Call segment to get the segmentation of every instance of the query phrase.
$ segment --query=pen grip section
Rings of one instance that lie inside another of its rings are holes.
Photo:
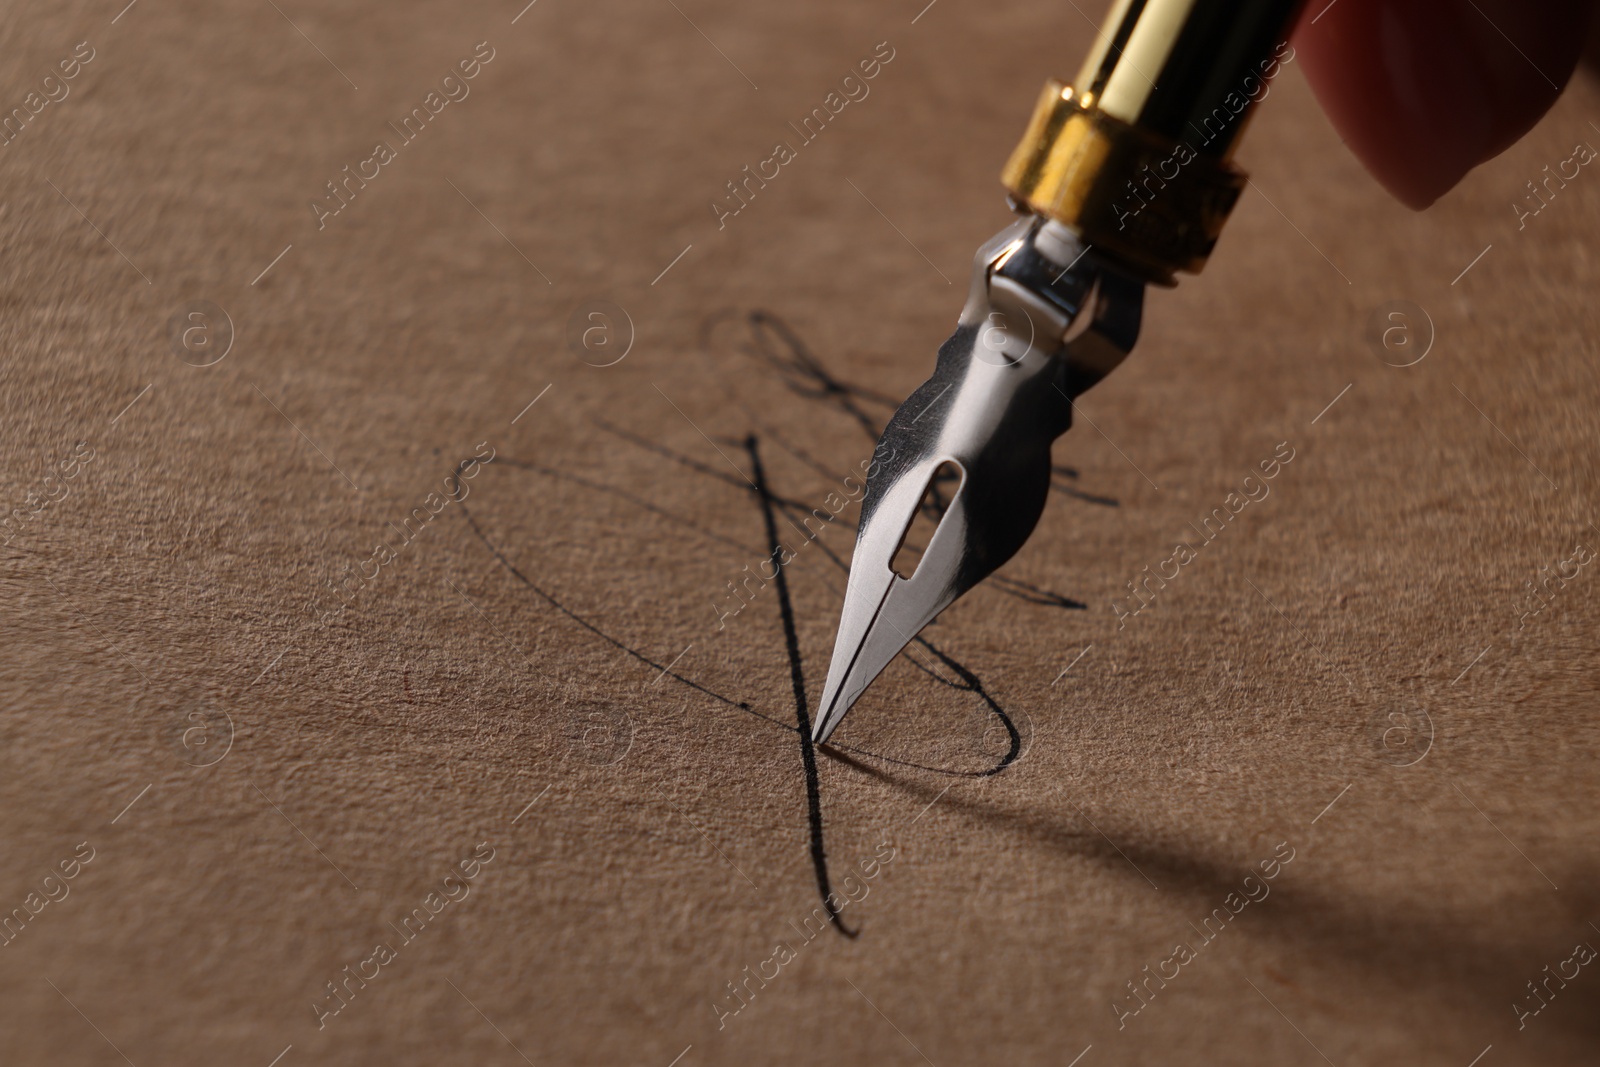
[[[1300,6],[1299,0],[1117,0],[1073,87],[1054,79],[1047,83],[1024,136],[1001,175],[1015,200],[1038,214],[1062,222],[1144,281],[1171,286],[1176,272],[1200,272],[1247,179],[1230,160],[1255,105],[1291,50],[1284,39]]]
[[[1085,104],[1146,133],[1190,144],[1200,154],[1226,160],[1232,155],[1255,103],[1290,51],[1286,38],[1301,4],[1300,0],[1118,0],[1073,84]]]

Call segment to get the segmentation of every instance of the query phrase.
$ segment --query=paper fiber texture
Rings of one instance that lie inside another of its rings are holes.
[[[857,706],[810,774],[797,723],[820,694],[875,431],[926,374],[963,301],[972,249],[1009,221],[996,177],[1046,76],[1068,73],[1095,31],[1071,5],[634,3],[208,4],[141,1],[9,8],[3,213],[0,649],[0,1063],[179,1064],[856,1064],[1417,1063],[1591,1063],[1596,1039],[1596,781],[1596,260],[1600,182],[1583,168],[1518,225],[1527,183],[1599,139],[1600,96],[1586,74],[1525,141],[1420,217],[1392,204],[1343,149],[1289,62],[1239,157],[1254,178],[1204,275],[1150,295],[1139,349],[1081,402],[1038,533],[1010,565],[940,618]]]

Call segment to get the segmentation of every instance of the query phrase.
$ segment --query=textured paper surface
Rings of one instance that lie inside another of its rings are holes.
[[[1082,402],[1039,533],[996,580],[953,607],[852,713],[817,767],[813,820],[795,705],[820,693],[853,534],[846,476],[871,456],[873,428],[926,376],[963,300],[972,249],[1008,221],[996,178],[1045,76],[1070,74],[1094,30],[1072,4],[737,4],[199,5],[13,5],[2,99],[29,118],[1,151],[5,297],[0,482],[14,519],[3,554],[0,905],[13,919],[0,955],[0,1063],[261,1064],[1316,1063],[1592,1063],[1600,974],[1574,948],[1597,943],[1595,569],[1596,321],[1600,178],[1585,166],[1519,229],[1514,203],[1581,144],[1600,144],[1600,95],[1587,74],[1525,141],[1420,217],[1388,201],[1338,143],[1292,62],[1264,105],[1240,158],[1254,176],[1205,276],[1150,296],[1139,350]],[[727,593],[773,550],[769,521],[797,558],[734,615]],[[34,115],[28,97],[85,40],[94,56]],[[746,166],[778,171],[735,215],[724,196]],[[1130,582],[1177,568],[1149,605],[1119,621]],[[815,932],[825,869],[848,931]],[[806,142],[796,128],[817,107],[829,117]],[[1561,571],[1538,609],[1526,586]]]

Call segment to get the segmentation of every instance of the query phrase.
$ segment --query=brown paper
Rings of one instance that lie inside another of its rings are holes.
[[[1068,73],[1094,29],[1072,6],[649,5],[172,6],[13,10],[3,99],[29,116],[4,146],[5,341],[4,770],[0,1063],[938,1063],[1444,1063],[1590,1063],[1596,1041],[1595,800],[1594,484],[1597,182],[1586,167],[1518,227],[1526,184],[1595,139],[1600,100],[1584,75],[1528,138],[1421,216],[1392,204],[1339,144],[1292,62],[1264,105],[1240,158],[1254,178],[1204,275],[1149,295],[1139,349],[1081,402],[1038,533],[1000,575],[950,609],[858,704],[809,778],[797,723],[820,695],[853,541],[853,482],[885,417],[926,376],[963,300],[973,248],[1008,221],[996,176],[1043,78]],[[774,539],[794,556],[774,578]]]

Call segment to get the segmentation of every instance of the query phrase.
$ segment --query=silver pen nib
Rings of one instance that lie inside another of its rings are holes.
[[[937,614],[1012,558],[1032,533],[1049,494],[1051,445],[1071,424],[1072,401],[1123,360],[1137,338],[1144,285],[1114,272],[1060,224],[1029,217],[1011,225],[977,251],[970,293],[954,335],[940,348],[934,374],[894,413],[881,438],[869,475],[835,648],[813,731],[813,741],[824,743],[865,689]],[[960,480],[911,577],[900,577],[892,567],[924,498],[940,470],[958,470]]]

